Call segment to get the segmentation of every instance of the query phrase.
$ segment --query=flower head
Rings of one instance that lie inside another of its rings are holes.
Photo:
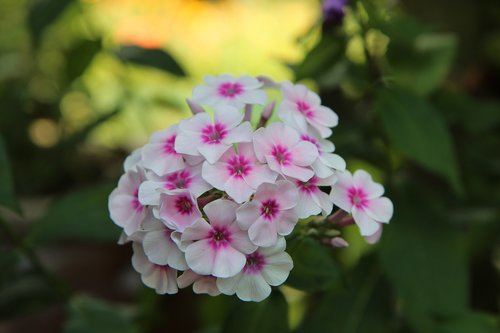
[[[380,223],[388,223],[393,214],[393,203],[387,198],[382,196],[384,192],[383,186],[374,182],[369,174],[363,170],[357,170],[353,175],[348,171],[339,174],[338,181],[332,186],[332,190],[330,195],[333,203],[345,211],[351,213],[363,236],[370,236],[376,233],[380,228]]]
[[[246,255],[246,262],[244,267],[237,275],[227,278],[217,278],[217,287],[223,293],[229,295],[236,294],[242,301],[261,301],[269,296],[271,292],[271,286],[278,286],[285,282],[293,266],[293,262],[290,256],[285,252],[286,242],[281,236],[273,246],[265,248],[260,248],[250,254]]]
[[[252,129],[249,122],[245,122],[241,123],[243,119],[243,114],[233,107],[227,106],[215,109],[213,119],[206,113],[198,113],[190,119],[182,121],[179,126],[179,133],[177,136],[175,144],[175,150],[181,153],[196,156],[202,156],[211,164],[215,163],[234,143],[245,142],[250,142],[252,138]]]
[[[193,93],[193,100],[201,104],[205,104],[215,108],[225,105],[229,105],[240,109],[246,104],[265,104],[267,97],[266,93],[260,89],[263,84],[257,79],[247,76],[243,76],[236,78],[229,75],[222,75],[218,76],[205,76],[205,85],[200,85],[194,88]]]
[[[190,269],[196,273],[202,275],[212,275],[218,277],[228,277],[233,276],[239,272],[245,264],[246,259],[245,255],[253,252],[257,247],[250,242],[246,233],[239,228],[236,222],[236,210],[238,205],[228,200],[219,199],[208,204],[203,209],[208,218],[209,222],[203,219],[199,219],[192,225],[184,230],[181,239],[182,242],[192,242],[185,249],[187,263]]]
[[[257,245],[263,247],[267,247],[276,244],[279,235],[285,236],[291,233],[298,220],[297,214],[293,208],[297,205],[299,197],[297,189],[291,181],[281,180],[274,184],[264,183],[258,189],[253,200],[242,205],[237,211],[237,218],[239,226],[244,230],[248,230],[248,234],[252,242]]]

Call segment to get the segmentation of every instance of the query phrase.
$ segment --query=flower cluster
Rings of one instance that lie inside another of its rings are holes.
[[[363,236],[372,241],[380,235],[382,223],[387,223],[392,215],[392,203],[383,195],[383,187],[375,183],[365,171],[358,171],[351,175],[344,160],[334,152],[335,146],[327,139],[338,122],[336,113],[322,104],[319,96],[302,85],[288,82],[276,83],[266,78],[221,76],[206,76],[205,84],[196,87],[188,103],[194,115],[167,129],[153,134],[148,144],[129,155],[124,164],[125,172],[109,199],[109,209],[112,220],[123,229],[122,242],[133,241],[133,267],[139,272],[144,283],[161,294],[171,294],[192,284],[195,293],[237,295],[243,301],[260,301],[269,296],[272,286],[283,285],[293,267],[292,259],[286,252],[286,237],[292,233],[299,220],[318,215],[324,223],[348,224],[352,221],[358,225]],[[280,102],[268,101],[268,89],[279,90],[283,96]],[[335,246],[345,246],[346,242],[337,237],[329,242]],[[252,113],[261,113],[260,119],[252,126]],[[330,216],[335,205],[345,212],[339,219],[339,211]],[[353,214],[350,221],[347,213]]]

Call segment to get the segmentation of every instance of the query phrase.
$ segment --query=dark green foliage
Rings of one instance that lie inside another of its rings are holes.
[[[13,179],[11,171],[10,164],[7,154],[6,148],[3,142],[2,137],[0,137],[0,194],[0,206],[4,206],[14,210],[18,211],[19,209],[17,202],[15,198],[13,185]]]
[[[115,54],[123,61],[144,66],[156,68],[167,72],[177,76],[185,76],[186,74],[180,65],[175,60],[172,56],[163,50],[157,49],[146,49],[136,46],[122,46]]]

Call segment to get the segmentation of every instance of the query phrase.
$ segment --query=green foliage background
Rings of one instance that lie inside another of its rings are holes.
[[[60,102],[66,91],[86,92],[80,80],[98,53],[105,53],[132,67],[153,68],[175,78],[189,75],[170,54],[160,49],[142,49],[136,46],[111,47],[97,35],[92,38],[74,36],[60,43],[46,39],[47,33],[69,11],[78,16],[79,1],[38,0],[26,5],[26,27],[31,39],[28,55],[12,47],[12,40],[21,36],[3,24],[0,52],[0,332],[26,332],[37,328],[37,332],[158,332],[172,330],[187,332],[292,332],[375,333],[379,332],[418,333],[499,333],[500,287],[500,15],[499,1],[415,1],[350,0],[343,26],[319,24],[299,41],[310,46],[302,63],[289,65],[297,79],[318,88],[324,103],[338,112],[341,123],[332,136],[338,152],[347,159],[351,168],[365,167],[384,185],[395,206],[395,215],[378,245],[367,246],[352,227],[341,231],[352,246],[342,250],[325,247],[305,224],[289,242],[288,249],[296,265],[285,288],[278,289],[263,303],[242,303],[231,297],[197,296],[186,290],[175,296],[159,296],[143,287],[130,269],[130,248],[115,246],[120,232],[107,217],[107,197],[119,178],[126,151],[91,147],[84,140],[97,126],[111,120],[132,102],[124,97],[123,103],[66,135],[55,145],[45,149],[34,144],[29,135],[30,124],[39,118],[62,124]],[[46,45],[59,47],[65,58],[65,66],[55,71],[36,67]],[[36,96],[29,84],[42,72],[57,82],[56,98],[45,100]],[[13,73],[11,62],[19,57],[26,67]],[[16,5],[2,0],[4,19]],[[156,100],[146,102],[175,105],[175,101]]]

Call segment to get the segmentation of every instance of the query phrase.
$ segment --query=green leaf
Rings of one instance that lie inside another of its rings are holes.
[[[463,191],[451,136],[444,120],[434,107],[425,100],[413,93],[399,89],[379,90],[376,98],[375,109],[381,117],[383,126],[390,140],[408,156],[424,167],[446,178],[456,191],[460,193]]]
[[[74,0],[38,0],[29,8],[29,12],[27,18],[27,24],[35,47],[38,47],[42,34],[51,24],[57,20],[57,19]]]
[[[336,39],[332,38],[322,38],[318,44],[308,53],[303,61],[299,64],[289,66],[294,70],[295,74],[296,80],[300,80],[306,78],[316,78],[323,75],[329,69],[343,58],[345,44],[344,40],[340,37]]]
[[[429,32],[427,28],[419,23],[404,18],[391,21],[384,29],[384,33],[388,35],[391,39],[388,49],[387,56],[392,69],[391,78],[400,85],[405,87],[420,95],[427,95],[434,91],[441,83],[448,73],[450,69],[454,59],[457,47],[457,37],[451,34],[438,34]]]
[[[10,165],[5,146],[1,137],[0,138],[0,206],[4,206],[9,208],[17,212],[21,211],[20,210],[16,198],[15,200],[14,192],[13,177],[12,177]]]
[[[456,315],[464,312],[467,308],[468,281],[467,262],[464,239],[460,233],[451,226],[439,221],[433,207],[434,201],[428,198],[427,190],[422,193],[406,188],[403,196],[395,196],[394,200],[397,204],[397,209],[390,225],[384,229],[384,236],[381,241],[379,254],[384,271],[396,291],[403,314],[416,331],[424,333],[436,332],[439,318]]]
[[[64,333],[136,333],[138,330],[128,316],[115,306],[87,296],[75,296],[70,302],[68,312],[69,318],[64,327]]]
[[[45,216],[34,222],[27,239],[32,245],[37,246],[51,242],[65,240],[95,241],[102,242],[117,242],[121,230],[113,224],[109,217],[108,207],[107,209],[109,195],[113,189],[113,185],[105,184],[97,186],[74,192],[67,195],[55,203],[48,211]]]
[[[491,315],[485,313],[475,312],[468,312],[458,315],[453,318],[449,318],[442,324],[440,326],[438,333],[498,333],[500,329],[498,318],[496,318]]]
[[[390,331],[390,319],[392,311],[392,301],[387,283],[382,280],[379,268],[372,257],[362,261],[348,276],[349,285],[345,290],[318,294],[307,314],[296,333],[321,333],[325,332],[346,333],[360,333],[364,332],[377,333],[385,333]]]
[[[82,40],[77,43],[68,51],[66,55],[67,63],[67,69],[66,73],[68,82],[71,82],[75,79],[82,75],[87,68],[91,63],[95,56],[101,49],[101,40]]]
[[[332,256],[332,249],[324,246],[317,241],[311,238],[303,238],[301,239],[290,239],[288,246],[288,251],[292,258],[294,263],[294,267],[286,284],[294,288],[309,291],[316,291],[328,289],[338,283],[340,278],[340,274],[338,266]]]
[[[122,46],[116,53],[117,57],[126,62],[156,68],[170,73],[177,76],[186,76],[186,74],[182,68],[170,54],[161,49],[146,49],[136,46]]]
[[[233,309],[227,318],[223,328],[222,333],[232,333],[236,332],[241,333],[284,333],[289,332],[288,323],[288,305],[284,297],[279,291],[274,290],[268,298],[261,302],[256,303],[250,302],[239,302]]]

